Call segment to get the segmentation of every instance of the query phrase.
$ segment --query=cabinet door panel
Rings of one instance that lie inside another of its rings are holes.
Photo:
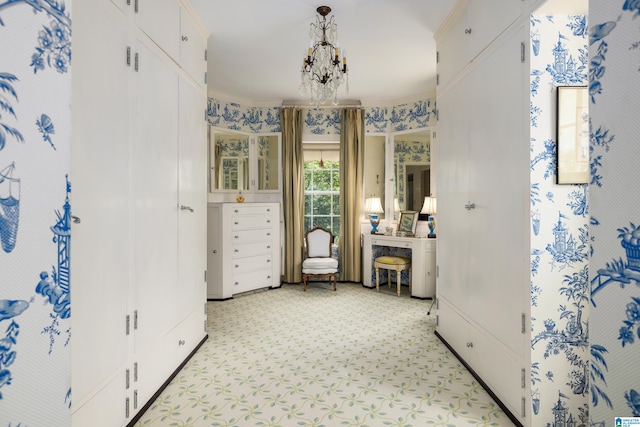
[[[457,15],[451,23],[447,31],[438,38],[437,43],[438,57],[437,70],[439,79],[438,84],[439,87],[444,87],[468,63],[469,58],[467,53],[470,33],[469,35],[467,31],[467,10],[457,11]]]
[[[528,301],[529,247],[529,142],[524,127],[528,122],[528,107],[524,98],[526,67],[520,60],[520,38],[514,36],[505,41],[477,66],[476,71],[469,76],[472,89],[478,98],[486,101],[487,105],[483,108],[477,108],[469,115],[470,139],[469,189],[472,201],[477,207],[471,211],[470,219],[473,225],[468,236],[470,255],[468,263],[473,280],[468,289],[467,298],[471,301],[477,300],[488,301],[501,308],[502,315],[498,317],[486,310],[483,304],[472,304],[464,312],[489,331],[508,347],[523,349],[524,335],[520,333],[520,320]],[[496,72],[496,63],[500,64],[500,73]]]
[[[207,47],[207,39],[201,35],[194,21],[184,8],[181,8],[181,35],[180,58],[180,65],[193,79],[201,88],[206,88],[205,78],[205,74],[207,70],[207,63],[205,59],[205,51]]]
[[[511,24],[513,23],[524,10],[524,2],[519,0],[512,1],[478,0],[468,1],[468,27],[471,31],[469,39],[469,58],[472,59],[476,56],[489,44]]]
[[[204,91],[183,78],[179,79],[179,170],[178,179],[180,212],[179,210],[178,235],[179,299],[182,306],[180,316],[185,316],[196,307],[201,307],[206,298],[206,285],[204,275],[207,262],[207,229],[206,225],[207,205],[207,191],[206,124],[203,113],[206,106],[206,97]]]
[[[132,70],[124,62],[127,43],[126,22],[122,14],[108,2],[78,2],[74,7],[74,14],[81,18],[74,21],[74,38],[73,119],[70,179],[72,183],[71,202],[73,213],[81,219],[81,223],[72,225],[71,268],[71,297],[73,304],[71,353],[73,361],[71,381],[75,402],[81,402],[88,394],[96,392],[113,373],[122,368],[126,362],[128,349],[124,333],[127,310],[131,266],[129,214],[130,206],[129,171],[129,89],[128,80]],[[96,325],[100,325],[97,336]]]
[[[466,105],[468,93],[466,84],[461,83],[448,89],[445,94],[438,98],[439,117],[446,118],[438,130],[438,153],[437,186],[438,209],[437,222],[437,254],[436,261],[438,266],[437,293],[447,297],[450,301],[454,301],[463,310],[469,302],[466,297],[468,278],[468,262],[469,256],[468,235],[470,228],[477,225],[470,223],[470,212],[464,208],[469,201],[469,181],[468,128],[457,124],[456,117],[470,115],[460,107]]]
[[[139,70],[135,75],[135,125],[133,133],[135,137],[132,147],[132,183],[134,206],[133,213],[135,306],[139,313],[140,323],[135,342],[136,351],[151,347],[155,340],[167,333],[176,323],[178,237],[178,200],[177,191],[178,175],[178,80],[177,71],[154,46],[138,43],[135,50],[139,55]]]
[[[180,6],[178,0],[132,0],[134,3],[135,20],[140,29],[146,34],[167,54],[177,63],[180,59]]]

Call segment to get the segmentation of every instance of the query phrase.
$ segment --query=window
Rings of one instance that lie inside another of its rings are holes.
[[[304,162],[304,194],[305,198],[304,219],[304,224],[305,230],[318,226],[330,229],[336,239],[340,234],[340,165],[339,161],[324,160],[312,160]]]

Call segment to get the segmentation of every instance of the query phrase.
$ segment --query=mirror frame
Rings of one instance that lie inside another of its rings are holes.
[[[387,157],[387,163],[388,167],[386,173],[388,174],[386,194],[392,195],[387,198],[386,211],[392,213],[386,217],[394,220],[399,218],[401,211],[408,211],[406,204],[401,206],[399,210],[395,210],[394,203],[396,196],[397,183],[396,158],[396,139],[403,135],[428,132],[429,140],[428,156],[429,160],[430,189],[427,195],[435,195],[435,176],[434,153],[434,127],[420,127],[390,133]]]

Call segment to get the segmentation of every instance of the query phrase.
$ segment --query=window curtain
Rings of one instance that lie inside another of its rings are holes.
[[[360,219],[362,204],[364,153],[364,110],[360,108],[347,108],[342,111],[341,125],[340,162],[340,186],[341,190],[340,203],[340,210],[341,232],[338,246],[339,252],[340,274],[339,281],[361,282],[361,249],[360,238],[361,234]]]
[[[281,113],[281,123],[283,150],[283,204],[284,226],[284,283],[297,283],[302,282],[302,275],[304,212],[304,165],[302,143],[302,111],[297,108],[282,108]]]

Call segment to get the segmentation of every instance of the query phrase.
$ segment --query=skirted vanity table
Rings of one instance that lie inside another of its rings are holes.
[[[363,286],[375,289],[375,270],[373,266],[375,257],[386,255],[398,255],[412,258],[412,289],[411,296],[418,298],[434,298],[436,291],[436,239],[423,237],[403,237],[386,235],[370,234],[364,233],[363,238]],[[381,278],[380,283],[387,282]]]

